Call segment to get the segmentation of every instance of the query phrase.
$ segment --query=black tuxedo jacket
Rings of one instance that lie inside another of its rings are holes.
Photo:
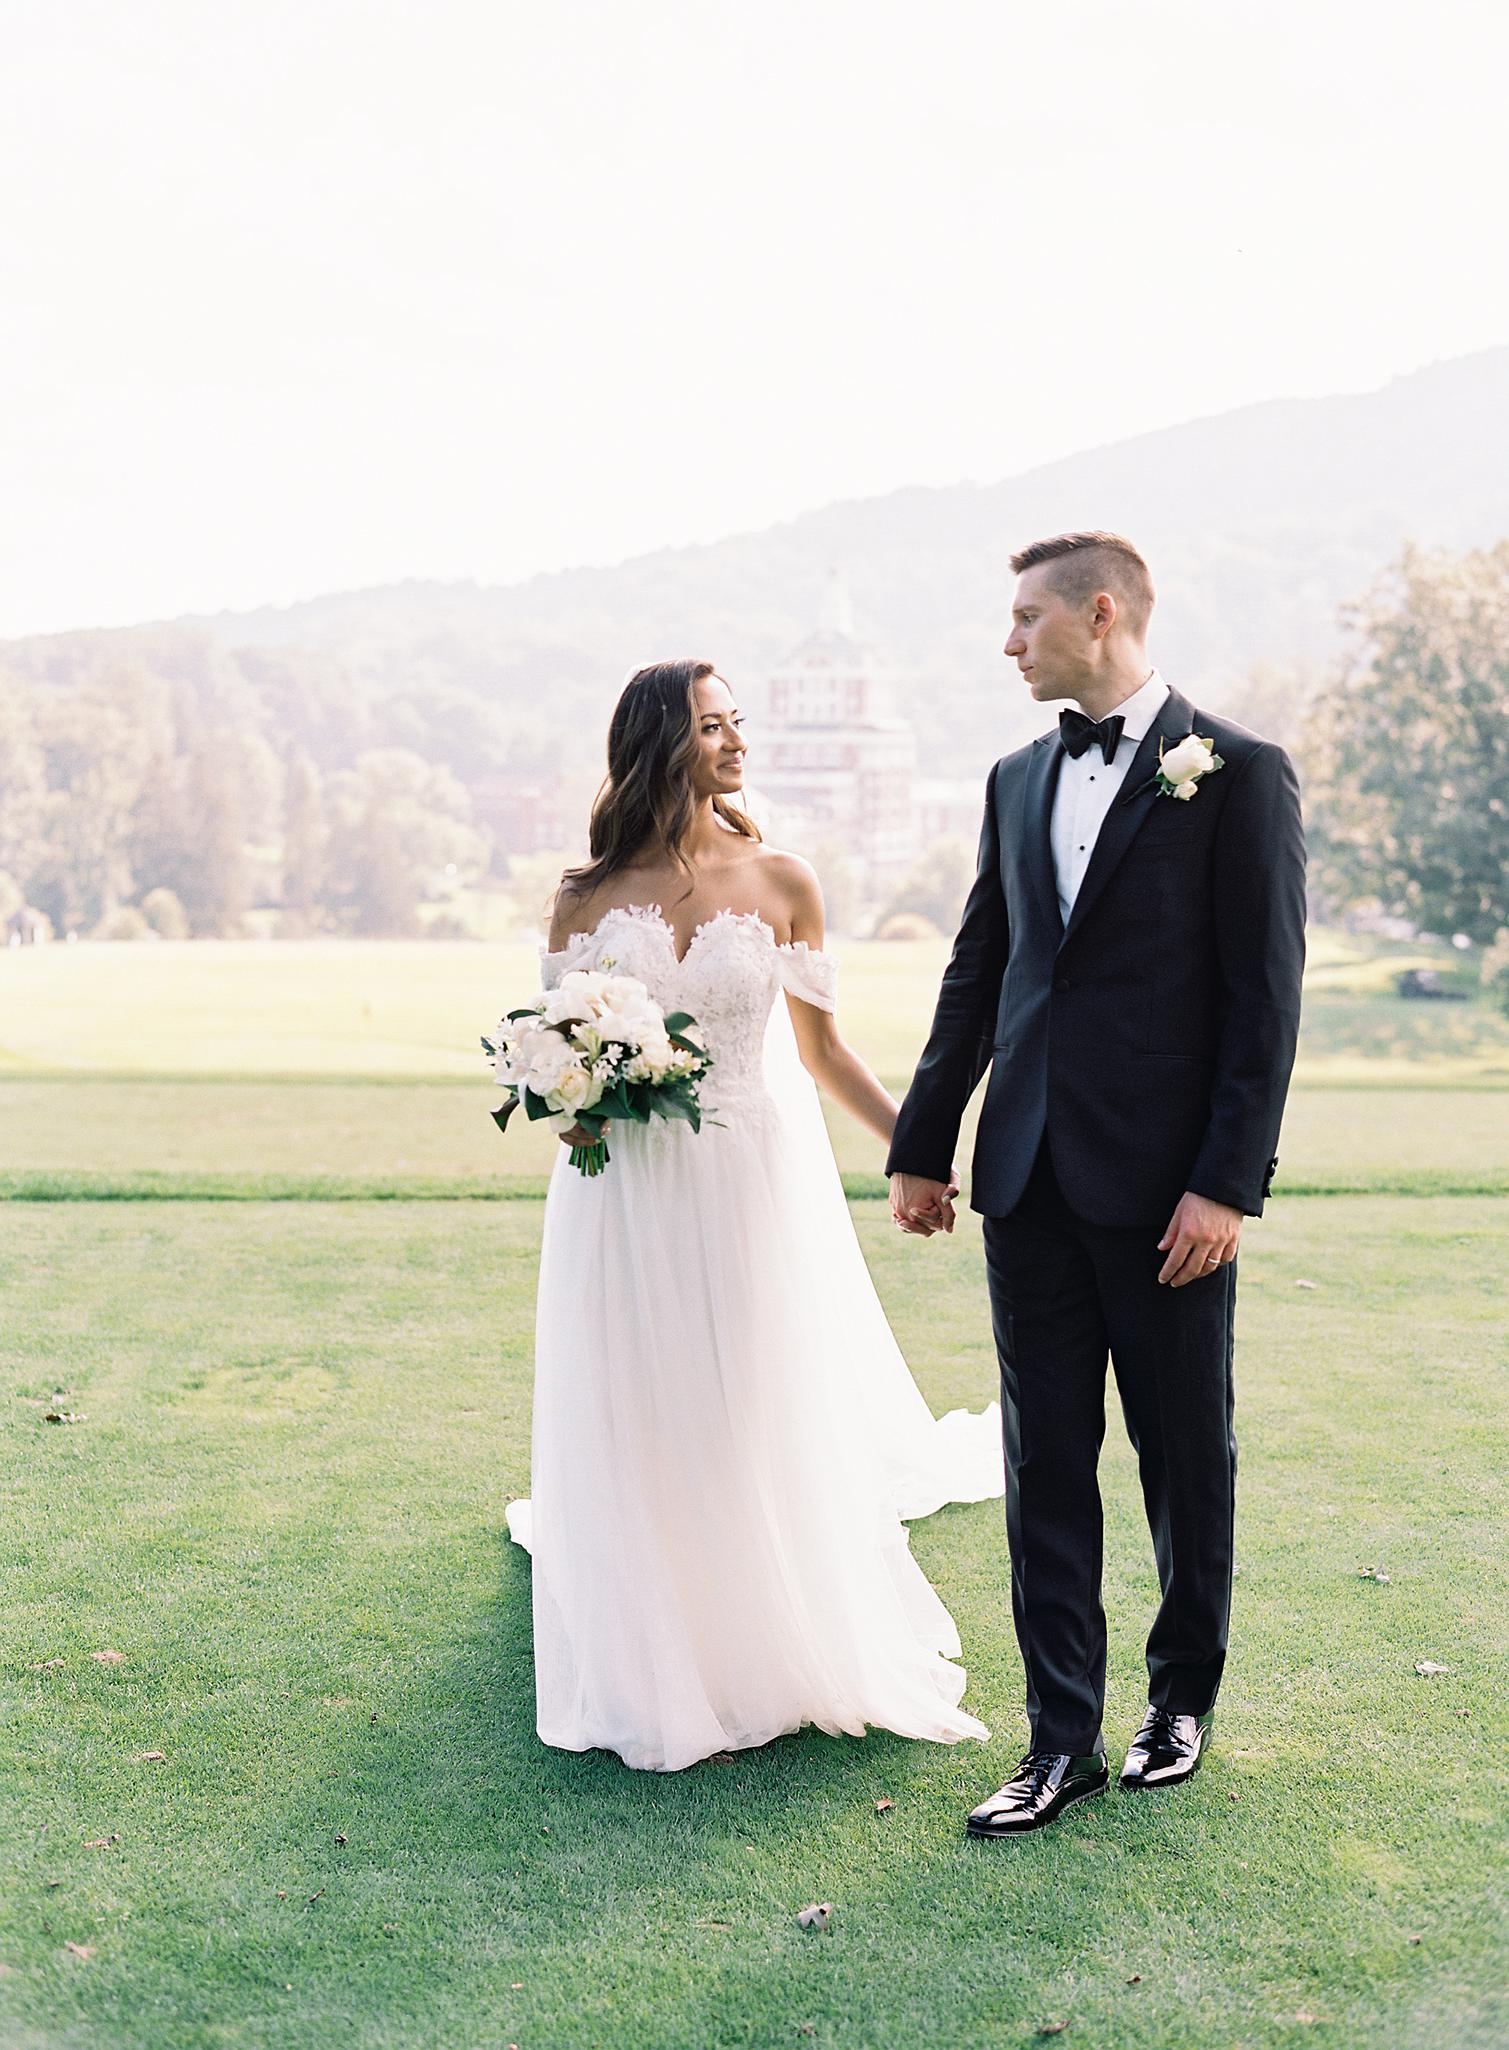
[[[1079,1216],[1103,1225],[1164,1227],[1186,1189],[1258,1215],[1270,1191],[1281,1117],[1296,1047],[1304,950],[1305,852],[1298,781],[1285,750],[1171,692],[1136,752],[1102,826],[1066,929],[1059,910],[1049,832],[1053,795],[1064,752],[1056,730],[998,761],[990,772],[976,875],[943,978],[930,1035],[901,1110],[885,1170],[947,1180],[966,1102],[989,1067],[973,1162],[970,1207],[987,1215],[1007,1215],[1021,1196],[1046,1126],[1063,1194]],[[1159,736],[1170,746],[1193,731],[1212,740],[1224,763],[1185,801],[1156,792]]]

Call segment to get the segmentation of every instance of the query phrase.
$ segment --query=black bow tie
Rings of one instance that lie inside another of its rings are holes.
[[[1078,758],[1094,743],[1100,746],[1106,765],[1112,764],[1124,725],[1124,715],[1114,714],[1096,722],[1077,709],[1067,708],[1060,712],[1060,735],[1063,746],[1071,757]]]

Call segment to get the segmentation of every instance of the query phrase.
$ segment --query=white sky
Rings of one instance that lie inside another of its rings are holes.
[[[984,0],[530,0],[0,0],[0,635],[245,606],[413,576],[500,580],[763,526],[840,497],[1005,475],[1070,451],[1263,398],[1370,388],[1434,360],[1509,341],[1509,267],[1504,258],[1509,11],[1498,1],[1250,0]]]

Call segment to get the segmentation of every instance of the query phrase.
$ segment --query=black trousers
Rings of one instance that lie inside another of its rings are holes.
[[[1024,1193],[1010,1215],[983,1218],[984,1244],[1000,1373],[1013,1617],[1023,1659],[1033,1748],[1085,1755],[1102,1748],[1107,1630],[1102,1602],[1103,1519],[1096,1467],[1105,1429],[1105,1374],[1109,1354],[1139,1475],[1163,1595],[1146,1646],[1150,1701],[1178,1713],[1204,1713],[1215,1700],[1225,1660],[1231,1599],[1236,1461],[1232,1364],[1236,1261],[1176,1289],[1156,1280],[1166,1256],[1156,1248],[1163,1227],[1119,1228],[1090,1224],[1071,1211],[1059,1187],[1046,1134]]]

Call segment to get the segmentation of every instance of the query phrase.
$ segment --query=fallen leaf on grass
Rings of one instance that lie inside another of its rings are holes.
[[[735,1755],[727,1751],[713,1754],[707,1758],[706,1763],[714,1765],[728,1765],[736,1762]]]
[[[1127,1984],[1134,1985],[1142,1982],[1142,1975],[1139,1973],[1130,1976],[1126,1981]]]
[[[876,1813],[884,1813],[891,1810],[894,1806],[893,1800],[889,1797],[883,1797],[875,1801],[874,1805]]]
[[[90,1657],[99,1662],[110,1663],[124,1662],[125,1655],[114,1649],[106,1649],[89,1653]]]
[[[121,1834],[117,1832],[99,1839],[84,1840],[84,1847],[89,1848],[106,1847],[121,1840]]]
[[[311,1904],[319,1898],[325,1893],[326,1889],[323,1887],[307,1897],[307,1904]]]
[[[734,1925],[727,1921],[706,1917],[696,1918],[695,1926],[703,1928],[722,1930],[730,1930]]]
[[[1380,1584],[1388,1584],[1391,1578],[1389,1574],[1376,1565],[1365,1565],[1357,1568],[1356,1573],[1357,1577],[1372,1580]]]
[[[1427,1676],[1449,1674],[1452,1670],[1449,1666],[1427,1659],[1415,1662],[1414,1669],[1418,1675]]]
[[[804,1928],[815,1928],[820,1932],[825,1932],[828,1928],[833,1911],[831,1903],[818,1904],[814,1903],[803,1908],[796,1916],[797,1923]]]
[[[50,1670],[64,1666],[66,1662],[61,1656],[44,1661],[33,1662],[28,1669],[35,1670]]]
[[[1041,2036],[1049,2036],[1061,2033],[1068,2027],[1068,2021],[1058,2021],[1039,2024],[1036,2033]]]
[[[81,1959],[87,1960],[93,1956],[94,1952],[91,1946],[81,1945],[68,1939],[65,1943],[65,1948],[70,1952]]]
[[[56,1424],[70,1424],[85,1420],[88,1413],[77,1413],[53,1409],[45,1412],[44,1421]]]
[[[334,1840],[335,1844],[339,1846],[343,1846],[347,1844],[348,1839],[346,1833],[336,1833]]]
[[[523,1982],[511,1982],[510,1990],[523,1990]]]
[[[160,1750],[150,1750],[136,1755],[136,1762],[165,1762],[166,1754]]]
[[[1312,1280],[1306,1279],[1296,1279],[1294,1284],[1296,1288],[1308,1290],[1314,1290],[1318,1288],[1319,1284]]]
[[[1308,2011],[1298,2011],[1294,2018],[1296,2022],[1303,2024],[1312,2024],[1316,2019],[1315,2015]]]

